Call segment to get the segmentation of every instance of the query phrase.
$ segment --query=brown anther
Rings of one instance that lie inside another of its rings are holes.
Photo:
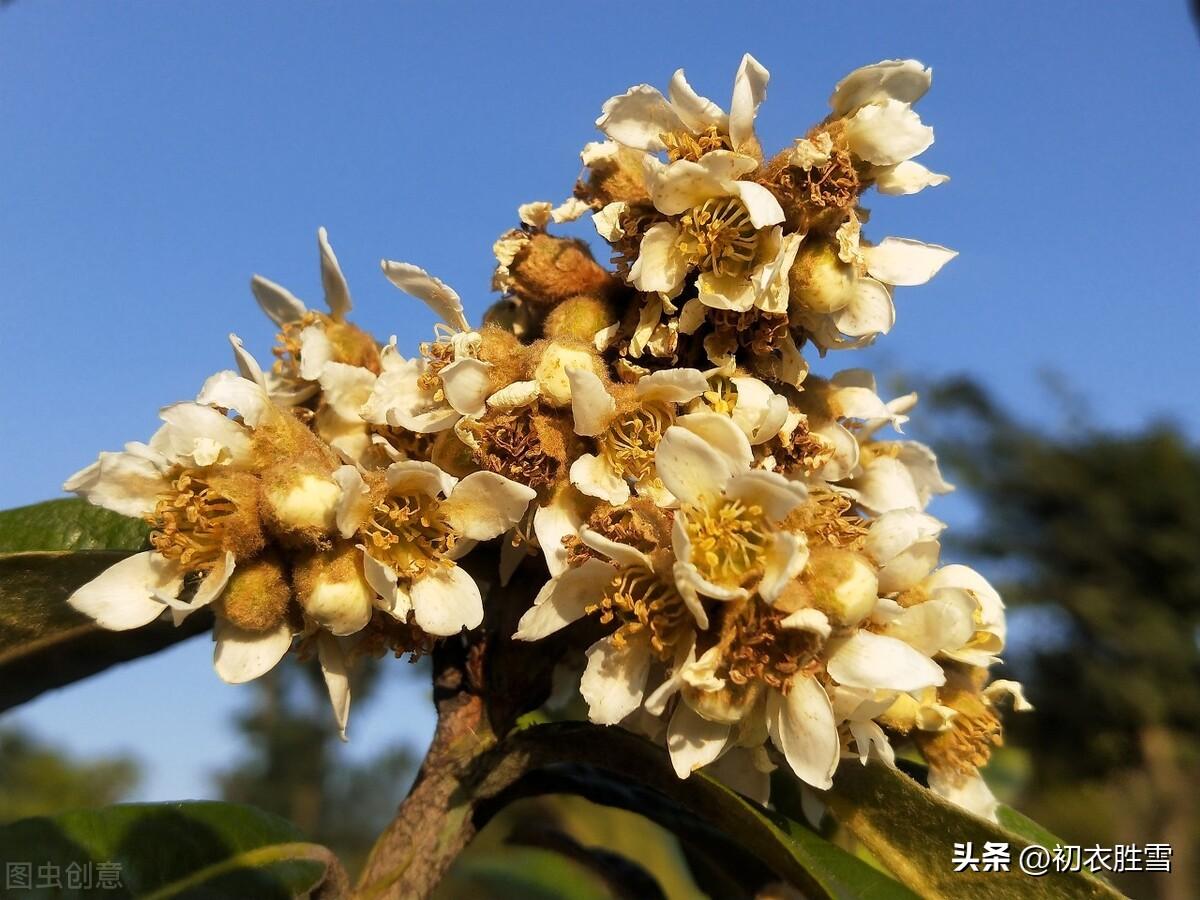
[[[673,162],[682,159],[697,161],[706,153],[716,150],[733,150],[732,144],[727,135],[721,133],[716,125],[709,125],[702,132],[681,131],[661,133],[658,139],[665,145],[669,161]]]
[[[213,489],[201,473],[184,469],[171,481],[171,491],[160,496],[153,511],[144,518],[153,528],[150,537],[151,546],[162,556],[177,562],[184,569],[191,572],[206,572],[213,568],[222,557],[224,550],[223,540],[226,520],[237,512],[237,506],[232,500]]]

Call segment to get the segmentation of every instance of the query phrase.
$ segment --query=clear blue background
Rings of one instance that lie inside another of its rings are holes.
[[[1165,416],[1196,435],[1200,177],[1200,44],[1183,0],[1136,3],[517,3],[17,2],[0,8],[0,278],[3,427],[0,506],[55,497],[63,478],[104,450],[150,435],[158,406],[193,395],[207,373],[230,365],[226,334],[235,329],[264,357],[273,331],[251,302],[247,279],[256,271],[319,303],[314,230],[327,225],[354,292],[357,322],[410,348],[429,335],[433,318],[387,284],[377,268],[381,256],[418,262],[458,287],[475,316],[490,301],[491,244],[525,200],[566,198],[602,100],[641,80],[664,87],[674,67],[685,66],[695,87],[725,105],[740,54],[751,50],[773,74],[758,130],[767,148],[779,147],[823,117],[830,88],[848,69],[884,58],[912,55],[935,68],[934,88],[919,107],[938,139],[923,161],[954,180],[916,197],[876,199],[869,234],[911,236],[956,247],[962,255],[929,286],[898,292],[898,326],[874,351],[827,359],[817,370],[863,363],[926,377],[964,371],[983,380],[1029,420],[1059,426],[1060,413],[1039,379],[1047,367],[1060,371],[1093,405],[1098,424],[1125,429]],[[210,673],[208,644],[201,639],[30,704],[14,717],[46,737],[87,752],[123,749],[139,754],[150,770],[141,796],[163,798],[210,795],[209,774],[231,756],[228,714],[248,697]],[[423,687],[398,664],[394,691],[351,717],[352,752],[364,753],[395,739],[425,740],[431,724]],[[935,506],[947,519],[967,515],[965,503]]]

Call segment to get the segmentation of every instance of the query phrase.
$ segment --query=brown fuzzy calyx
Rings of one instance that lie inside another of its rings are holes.
[[[235,626],[246,631],[260,633],[272,630],[284,620],[292,594],[286,571],[278,555],[269,551],[236,567],[225,589],[214,605],[215,612]]]
[[[986,765],[994,748],[1003,746],[1002,724],[990,702],[972,686],[950,682],[938,691],[938,702],[957,711],[946,729],[932,732],[912,731],[913,739],[931,767],[940,771],[965,776]]]
[[[539,232],[528,236],[509,265],[506,290],[533,303],[553,305],[580,294],[604,295],[612,288],[612,275],[596,262],[582,240],[559,237]]]
[[[598,332],[612,325],[618,320],[611,303],[601,297],[590,295],[579,295],[567,299],[552,309],[545,319],[543,330],[547,337],[553,339],[564,339],[592,343]]]
[[[493,472],[537,490],[547,488],[565,475],[568,458],[577,441],[570,423],[562,416],[549,415],[536,406],[508,412],[490,412],[481,418],[466,423],[464,427],[474,439],[476,445],[472,451],[475,462],[482,469]]]

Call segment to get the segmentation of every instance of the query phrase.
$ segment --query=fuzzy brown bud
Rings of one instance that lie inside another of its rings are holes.
[[[291,589],[282,563],[275,553],[266,553],[237,566],[215,607],[216,613],[237,627],[246,631],[261,633],[275,628],[285,617],[291,596]]]

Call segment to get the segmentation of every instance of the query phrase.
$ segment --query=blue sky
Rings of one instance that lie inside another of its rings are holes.
[[[740,54],[752,51],[773,73],[758,129],[767,148],[780,147],[822,117],[831,86],[852,67],[890,57],[913,56],[934,67],[934,87],[919,108],[938,136],[923,161],[954,180],[913,198],[878,198],[867,234],[914,237],[955,247],[962,253],[930,286],[898,292],[899,324],[873,351],[827,359],[817,371],[864,364],[931,377],[963,371],[984,381],[1029,420],[1060,424],[1039,373],[1052,367],[1093,404],[1099,425],[1123,429],[1165,417],[1200,435],[1197,211],[1200,207],[1200,44],[1183,0],[1120,4],[1071,3],[635,4],[44,2],[20,0],[0,9],[0,231],[4,428],[0,507],[56,497],[63,478],[104,450],[150,435],[159,406],[194,395],[206,374],[230,365],[226,334],[234,329],[264,356],[273,332],[252,302],[247,281],[257,271],[318,302],[315,229],[325,224],[351,283],[359,323],[410,348],[429,335],[433,319],[385,282],[377,266],[381,256],[417,262],[456,286],[476,316],[488,304],[492,240],[513,223],[519,202],[567,197],[602,100],[641,80],[663,86],[679,65],[698,89],[725,104]],[[15,719],[83,753],[126,748],[148,764],[147,799],[206,795],[209,775],[233,753],[227,718],[248,693],[219,683],[208,668],[209,646],[201,639],[30,704]],[[408,734],[418,743],[431,727],[422,685],[404,672],[386,697],[351,719],[352,752],[363,753]],[[934,510],[954,519],[954,502]]]

